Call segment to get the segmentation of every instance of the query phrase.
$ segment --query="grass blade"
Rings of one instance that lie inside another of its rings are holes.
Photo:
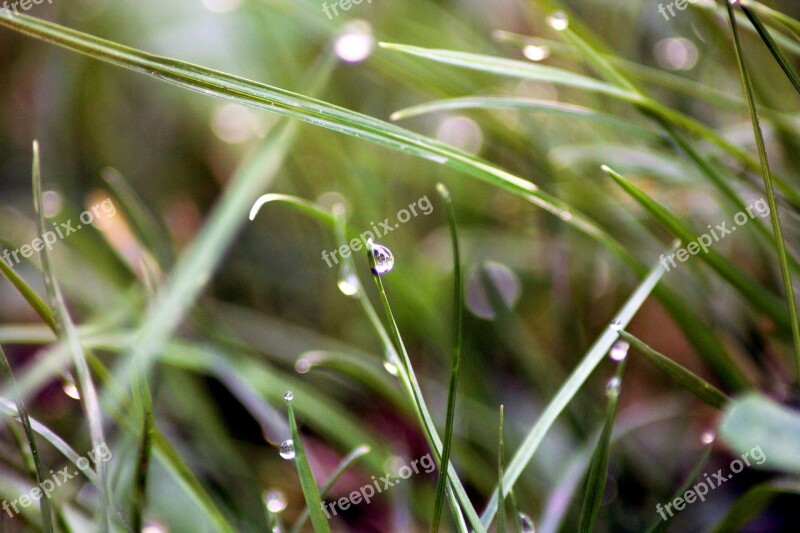
[[[445,204],[451,237],[454,271],[454,335],[451,365],[451,373],[448,393],[446,421],[442,447],[440,475],[438,481],[434,512],[431,528],[432,533],[438,532],[447,483],[453,434],[453,427],[455,416],[455,406],[461,360],[461,353],[463,337],[463,309],[464,305],[463,282],[457,230],[454,210],[450,193],[444,185],[438,184],[437,189]]]
[[[666,501],[671,501],[678,497],[682,496],[686,491],[692,488],[694,481],[700,476],[708,461],[712,448],[711,446],[707,446],[705,450],[697,464],[681,486],[676,490],[671,498]],[[659,517],[655,519],[653,523],[648,530],[648,533],[656,533],[666,531],[672,517],[671,514],[669,519],[665,520]]]
[[[734,502],[720,522],[713,528],[713,533],[736,533],[744,530],[747,523],[758,516],[776,497],[783,495],[800,495],[800,482],[788,479],[779,479],[757,485],[751,488]]]
[[[5,261],[0,261],[0,270],[4,275],[31,306],[34,310],[51,329],[55,330],[56,326],[52,311],[36,292],[20,277],[16,273]]]
[[[77,331],[69,315],[59,286],[56,280],[48,248],[44,247],[41,252],[42,265],[45,283],[50,298],[59,338],[70,348],[77,376],[82,407],[87,417],[93,449],[99,449],[101,445],[105,445],[105,438],[103,434],[103,419],[95,387]],[[101,514],[103,518],[101,529],[108,531],[112,526],[112,502],[105,463],[101,461],[95,464],[99,483]],[[44,235],[46,231],[44,214],[42,209],[43,203],[38,142],[33,143],[33,186],[34,202],[39,234]]]
[[[617,328],[625,328],[664,274],[665,268],[659,263],[651,271],[625,303],[615,319],[614,326],[606,329],[596,341],[553,398],[548,404],[536,422],[528,433],[507,467],[503,482],[505,491],[511,490],[531,460],[546,434],[557,418],[570,402],[588,377],[605,356],[619,336]],[[491,522],[498,508],[499,497],[498,490],[495,490],[481,517],[482,522],[486,527]]]
[[[759,120],[752,82],[745,60],[734,9],[730,2],[726,2],[729,18],[743,90],[746,96],[761,166],[761,170],[770,210],[770,215],[775,237],[775,242],[777,249],[791,324],[798,378],[800,381],[800,324],[789,264],[788,255],[783,235],[773,182],[765,144]]]
[[[623,359],[618,365],[615,375],[609,385],[607,391],[609,399],[606,412],[604,425],[591,461],[587,478],[584,497],[579,526],[579,533],[591,533],[594,529],[594,525],[599,512],[605,490],[609,462],[610,458],[611,438],[616,417],[620,389],[627,359]]]
[[[503,487],[504,467],[503,436],[503,430],[504,408],[502,404],[500,407],[498,436],[498,489],[500,494],[506,494]],[[506,510],[505,499],[504,497],[498,508],[496,528],[496,533],[505,533],[507,520],[506,515]]]
[[[296,421],[293,410],[291,400],[287,400],[288,415],[294,448],[295,455],[294,460],[298,473],[306,504],[315,533],[330,533],[330,528],[328,522],[322,510],[322,502],[317,484],[305,453],[299,434]]]
[[[33,429],[23,400],[19,394],[14,376],[11,367],[1,346],[0,347],[0,373],[6,382],[9,389],[15,393],[15,401],[17,409],[17,413],[24,430],[33,463],[37,486],[40,486],[45,477],[44,470],[36,443]],[[40,505],[42,516],[43,527],[44,531],[49,532],[53,531],[51,512],[48,497],[40,498]]]
[[[628,342],[658,368],[674,381],[709,405],[721,410],[731,400],[724,393],[686,368],[654,350],[639,339],[622,329],[619,335]]]

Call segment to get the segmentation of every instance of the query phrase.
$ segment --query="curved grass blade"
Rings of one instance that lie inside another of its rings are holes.
[[[322,510],[322,502],[317,484],[305,453],[299,434],[296,421],[293,410],[291,400],[287,401],[288,414],[295,455],[294,460],[298,473],[306,504],[315,533],[330,533],[330,528],[328,522]]]
[[[744,530],[747,523],[758,516],[776,497],[783,495],[800,495],[800,483],[790,479],[780,479],[760,484],[750,489],[736,500],[719,523],[713,528],[713,533],[736,533]]]
[[[320,489],[320,497],[324,498],[333,487],[340,477],[354,464],[362,457],[371,451],[370,446],[364,445],[358,447],[352,451],[340,461],[333,473],[325,481]],[[300,533],[309,516],[309,511],[307,507],[302,512],[294,525],[289,533]]]
[[[30,420],[22,398],[19,396],[15,379],[11,367],[1,346],[0,347],[0,373],[6,382],[9,389],[15,393],[18,418],[22,424],[33,464],[37,486],[41,486],[44,479],[44,471]],[[40,498],[40,506],[42,517],[43,527],[46,532],[52,532],[53,529],[49,498]]]
[[[731,400],[724,393],[683,366],[654,350],[639,339],[624,330],[620,330],[620,336],[675,382],[709,405],[721,410]]]
[[[36,292],[8,265],[3,261],[0,260],[0,270],[4,275],[31,306],[34,310],[51,329],[55,330],[56,326],[51,310]]]
[[[442,447],[440,475],[438,480],[433,519],[431,529],[433,533],[438,531],[443,507],[449,469],[458,382],[460,370],[463,335],[463,309],[464,305],[463,282],[457,230],[454,210],[450,193],[444,185],[439,183],[437,189],[445,204],[451,236],[454,269],[453,273],[454,283],[454,330],[453,349],[451,363],[451,373],[448,393],[446,421]]]
[[[103,433],[103,419],[95,387],[77,331],[70,317],[54,273],[48,247],[44,247],[41,252],[41,256],[44,278],[51,304],[59,338],[69,347],[73,357],[73,361],[78,379],[78,385],[82,406],[87,418],[93,449],[98,449],[106,443]],[[103,519],[101,529],[107,531],[112,530],[112,502],[105,462],[95,462],[99,483],[101,515]],[[46,231],[44,214],[42,210],[43,203],[38,142],[33,143],[33,184],[34,206],[37,216],[37,225],[40,235],[44,235]]]
[[[770,167],[765,144],[758,116],[752,81],[745,60],[734,9],[730,2],[726,3],[743,90],[746,96],[761,166],[761,171],[770,211],[771,222],[773,227],[788,308],[794,345],[798,378],[800,381],[800,323],[787,252],[782,229]]]
[[[615,373],[614,382],[609,390],[609,399],[606,412],[604,425],[599,440],[592,457],[587,478],[581,515],[578,529],[580,533],[592,533],[600,508],[605,490],[610,454],[612,434],[616,417],[619,394],[627,358],[619,363]]]
[[[723,257],[709,248],[708,252],[696,255],[714,270],[752,304],[787,329],[791,327],[786,313],[778,297],[769,291]],[[676,237],[682,241],[687,243],[695,241],[697,237],[690,227],[666,208],[651,198],[625,178],[605,165],[601,168],[620,185],[624,191],[630,195],[658,221]]]
[[[567,407],[591,373],[602,360],[619,336],[616,328],[622,329],[626,326],[646,300],[665,272],[664,266],[658,263],[640,284],[620,310],[612,326],[607,328],[595,342],[581,361],[545,408],[536,422],[528,433],[507,467],[503,482],[505,492],[511,490],[531,460],[546,434],[562,411]],[[499,494],[495,489],[480,519],[486,528],[490,524],[498,508]],[[678,246],[673,246],[673,250]]]

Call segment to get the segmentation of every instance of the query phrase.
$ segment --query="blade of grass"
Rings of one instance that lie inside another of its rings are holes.
[[[330,533],[330,528],[328,522],[322,510],[322,502],[317,484],[305,453],[299,434],[296,421],[293,410],[291,400],[287,400],[287,404],[288,414],[294,449],[294,460],[298,473],[306,504],[315,533]]]
[[[791,324],[798,377],[800,382],[800,324],[787,253],[781,225],[773,182],[765,144],[759,121],[752,82],[745,60],[734,9],[730,2],[726,2],[741,80],[743,90],[746,96],[761,166],[761,170],[770,210],[770,215],[775,237],[775,242],[777,249]]]
[[[455,407],[461,360],[461,354],[463,335],[463,312],[464,300],[462,271],[455,214],[450,193],[443,184],[438,184],[437,189],[445,204],[450,231],[453,257],[454,299],[454,331],[453,348],[451,362],[451,373],[448,394],[445,431],[442,437],[443,444],[442,449],[440,474],[438,482],[431,531],[434,533],[438,532],[447,484],[455,416]]]
[[[740,9],[742,10],[750,21],[781,68],[798,93],[800,93],[800,82],[789,61],[775,42],[768,30],[755,12],[743,4],[739,4]]]
[[[18,393],[17,386],[11,367],[1,345],[0,348],[0,373],[7,384],[8,388],[15,393],[15,400],[18,416],[23,427],[33,464],[37,486],[41,486],[44,479],[44,470],[32,427],[24,402]],[[52,519],[49,501],[49,498],[40,498],[40,506],[41,510],[43,527],[44,531],[49,532],[53,531]]]
[[[683,495],[692,487],[694,482],[700,475],[709,459],[712,448],[711,446],[707,446],[698,463],[683,483],[668,501],[671,501]],[[670,519],[664,520],[658,517],[655,519],[648,530],[648,533],[656,533],[666,531],[672,517],[670,514]]]
[[[617,329],[625,328],[665,273],[664,266],[658,263],[640,284],[620,310],[612,326],[606,328],[546,407],[528,433],[507,467],[503,482],[505,491],[511,490],[531,460],[544,437],[557,418],[572,400],[591,373],[602,360],[619,336]],[[499,494],[495,489],[481,517],[484,527],[490,524],[498,508]],[[672,251],[678,246],[672,246]]]
[[[504,467],[503,436],[503,428],[504,408],[502,404],[500,407],[498,436],[498,489],[500,494],[506,494],[503,487]],[[505,533],[507,520],[506,515],[506,505],[505,498],[503,498],[498,508],[496,527],[496,533]]]
[[[681,386],[709,405],[722,410],[730,398],[718,389],[681,365],[654,350],[639,339],[624,330],[620,330],[620,336],[628,342],[660,370]]]
[[[51,310],[41,298],[11,267],[7,265],[5,261],[0,261],[0,270],[4,275],[48,326],[55,330],[56,324]]]
[[[340,461],[336,468],[325,481],[320,489],[320,497],[324,498],[343,474],[362,457],[371,451],[369,446],[364,445],[358,447],[352,451]],[[300,533],[302,529],[309,517],[309,511],[306,507],[301,513],[296,522],[289,533]]]
[[[141,432],[134,476],[134,484],[132,492],[131,525],[134,531],[141,531],[144,524],[143,518],[145,513],[147,498],[147,483],[154,431],[152,399],[145,375],[137,372],[137,377],[133,379],[134,403],[133,412],[138,414],[138,422],[141,427]]]
[[[609,399],[606,412],[604,425],[590,463],[585,489],[584,497],[578,531],[582,533],[590,533],[594,530],[594,526],[604,496],[610,458],[611,439],[615,421],[621,385],[627,358],[625,358],[618,364],[613,381],[608,385],[612,388],[607,390]]]
[[[790,479],[779,479],[759,484],[751,488],[743,495],[739,497],[727,511],[725,515],[715,527],[712,533],[734,533],[744,531],[747,523],[758,516],[776,497],[783,495],[800,495],[800,483]]]
[[[48,247],[44,247],[41,252],[43,273],[60,340],[70,348],[78,380],[81,403],[87,418],[93,449],[98,449],[106,443],[103,433],[103,419],[94,383],[77,332],[68,312],[59,286],[56,280]],[[95,462],[99,484],[100,498],[100,513],[102,517],[101,530],[108,531],[112,530],[112,501],[105,462]],[[42,209],[43,205],[39,150],[38,142],[33,143],[33,196],[39,234],[44,235],[46,231],[44,214]]]

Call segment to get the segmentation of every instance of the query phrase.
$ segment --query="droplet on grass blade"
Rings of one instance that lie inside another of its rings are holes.
[[[705,431],[701,436],[701,440],[702,444],[707,445],[709,445],[713,443],[716,437],[715,434],[711,431]]]
[[[379,275],[384,275],[392,270],[394,263],[394,258],[392,252],[385,246],[378,244],[372,244],[372,252],[374,261],[374,265],[372,267],[373,272]]]
[[[286,509],[287,505],[287,501],[283,493],[280,490],[274,489],[263,494],[264,503],[268,511],[272,513],[280,513]]]
[[[290,391],[286,391],[283,397],[286,402],[288,402],[292,401],[294,397],[292,392]]]
[[[606,387],[606,395],[610,398],[615,398],[619,395],[621,386],[621,382],[619,378],[613,377],[607,382]]]
[[[343,294],[347,296],[354,297],[358,295],[359,290],[357,277],[352,265],[349,261],[344,261],[340,269],[339,279],[337,283],[338,287]]]
[[[618,331],[622,329],[622,322],[620,319],[616,318],[610,323],[610,328],[615,331]]]
[[[281,457],[287,460],[293,460],[295,457],[295,449],[294,445],[293,440],[290,439],[283,442],[280,446],[279,453]]]
[[[609,352],[609,356],[612,360],[616,362],[620,362],[624,360],[627,356],[630,346],[628,342],[621,340],[615,343],[612,347]]]
[[[533,521],[530,516],[524,513],[520,512],[519,514],[520,530],[524,533],[535,533],[535,526]]]
[[[398,376],[398,371],[397,366],[393,363],[387,360],[383,361],[383,365],[386,370],[390,375],[394,376]]]
[[[559,11],[546,18],[547,24],[552,28],[557,31],[563,31],[569,27],[569,21],[567,16],[563,12]]]

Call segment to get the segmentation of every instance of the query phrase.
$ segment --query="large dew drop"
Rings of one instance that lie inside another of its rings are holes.
[[[293,440],[289,439],[281,443],[279,451],[281,457],[288,460],[293,460],[295,457],[295,450]]]
[[[530,516],[524,513],[519,513],[520,530],[524,533],[535,533],[535,528],[534,523]]]
[[[392,252],[384,246],[379,244],[372,244],[372,252],[374,260],[373,272],[379,275],[385,275],[392,270],[394,263],[394,258]]]
[[[290,402],[292,401],[294,397],[292,392],[290,391],[286,391],[283,397],[286,402]]]
[[[344,261],[341,267],[338,281],[337,283],[340,290],[345,296],[356,297],[359,292],[359,282],[353,267],[349,261]]]
[[[606,395],[611,399],[615,398],[619,396],[621,386],[621,382],[619,378],[613,377],[607,382],[606,387]]]
[[[630,346],[628,342],[621,340],[615,343],[609,351],[609,355],[612,360],[616,362],[620,362],[624,360],[628,353]]]
[[[563,12],[559,11],[548,17],[546,19],[547,24],[552,28],[557,31],[561,31],[566,30],[569,26],[569,21],[567,16]]]
[[[273,490],[264,493],[263,497],[264,503],[269,512],[274,513],[280,513],[286,509],[287,505],[287,501],[283,493],[279,490]]]

